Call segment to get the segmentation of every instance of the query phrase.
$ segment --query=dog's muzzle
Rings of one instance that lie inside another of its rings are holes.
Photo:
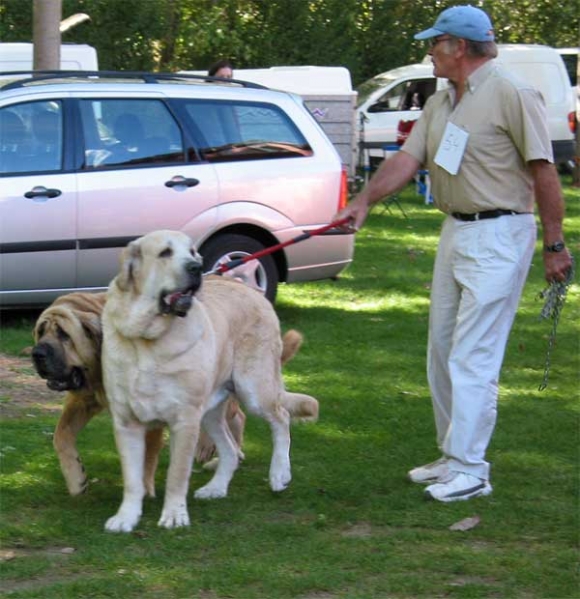
[[[33,364],[39,376],[47,381],[48,388],[57,391],[77,390],[85,386],[85,376],[83,370],[79,367],[68,368],[59,352],[55,351],[52,345],[46,343],[36,344],[32,351],[32,358]]]
[[[201,288],[203,268],[201,263],[193,260],[184,265],[188,281],[186,287],[171,291],[165,291],[161,294],[160,303],[160,309],[163,314],[170,314],[181,317],[186,316],[193,303],[193,295]]]

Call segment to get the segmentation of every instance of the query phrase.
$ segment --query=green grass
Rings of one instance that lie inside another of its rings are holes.
[[[407,469],[437,457],[432,412],[424,373],[430,277],[441,214],[422,203],[409,188],[402,199],[408,220],[394,206],[391,213],[376,211],[358,235],[355,262],[338,280],[282,287],[276,307],[284,328],[298,328],[306,336],[302,350],[285,369],[288,388],[313,394],[321,400],[320,422],[293,427],[293,482],[285,493],[273,495],[266,484],[270,452],[269,431],[263,422],[249,417],[246,435],[246,459],[234,477],[228,499],[209,502],[190,501],[191,528],[169,531],[157,528],[162,499],[146,500],[142,519],[133,535],[105,534],[104,522],[119,507],[122,483],[109,417],[100,415],[80,436],[80,449],[92,483],[86,496],[69,498],[50,441],[56,417],[37,410],[3,421],[0,442],[2,457],[1,550],[15,555],[2,564],[1,596],[16,598],[268,599],[471,598],[577,598],[580,594],[578,576],[579,284],[572,285],[558,330],[548,388],[539,392],[550,323],[537,319],[542,303],[536,296],[544,286],[539,245],[511,337],[502,374],[498,424],[489,452],[494,492],[490,497],[449,505],[423,501],[422,488],[404,480]],[[1,351],[15,353],[30,343],[31,320],[24,315],[3,314]],[[567,187],[567,242],[580,257],[580,191]],[[467,532],[451,532],[449,525],[478,514],[481,524]],[[165,452],[158,474],[158,494],[162,496],[168,457]],[[209,474],[194,473],[191,488],[202,486]]]

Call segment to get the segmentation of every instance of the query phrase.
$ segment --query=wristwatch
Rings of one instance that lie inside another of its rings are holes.
[[[557,241],[549,245],[544,245],[544,251],[547,252],[554,253],[558,253],[563,251],[565,247],[565,243],[562,241]]]

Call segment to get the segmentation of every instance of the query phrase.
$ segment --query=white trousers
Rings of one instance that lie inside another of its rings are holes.
[[[489,480],[489,463],[485,461],[485,454],[495,426],[496,419],[499,375],[509,334],[531,262],[536,239],[536,224],[533,214],[521,214],[465,223],[448,216],[443,224],[433,275],[430,310],[427,373],[432,397],[439,449],[449,460],[450,469]]]

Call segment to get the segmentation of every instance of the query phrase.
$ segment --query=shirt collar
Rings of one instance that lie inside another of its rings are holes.
[[[465,85],[465,90],[472,94],[473,94],[491,73],[491,71],[496,67],[496,60],[488,60],[469,75]],[[455,102],[455,88],[450,84],[448,88],[448,97],[452,107]]]
[[[467,80],[466,91],[470,91],[469,92],[474,94],[477,89],[487,78],[495,67],[495,60],[488,60],[482,65],[470,74]]]

